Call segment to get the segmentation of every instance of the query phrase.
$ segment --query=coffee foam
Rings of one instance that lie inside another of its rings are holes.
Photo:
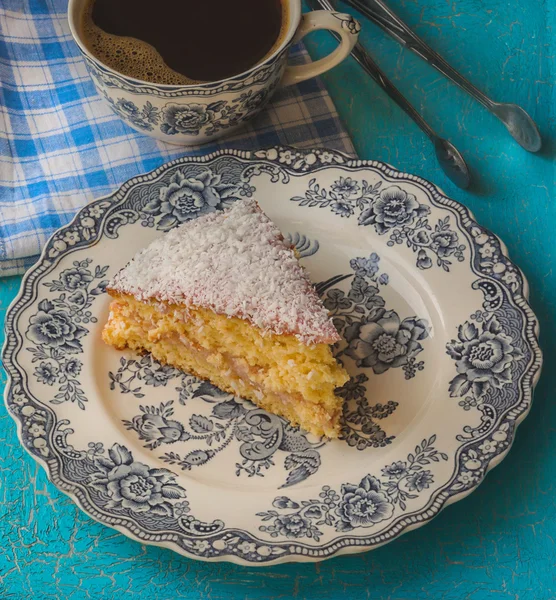
[[[118,36],[107,33],[95,25],[92,19],[92,2],[87,8],[83,16],[82,25],[83,37],[88,50],[106,66],[126,76],[156,84],[175,85],[191,85],[199,82],[179,73],[168,66],[155,48],[149,44],[135,38]]]

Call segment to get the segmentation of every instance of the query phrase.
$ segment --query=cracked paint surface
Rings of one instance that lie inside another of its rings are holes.
[[[442,598],[460,600],[545,600],[556,598],[556,452],[556,274],[555,113],[553,28],[556,1],[544,0],[389,0],[390,6],[451,63],[496,99],[522,103],[538,122],[545,137],[545,148],[539,157],[528,154],[513,143],[496,119],[416,57],[365,22],[362,39],[380,64],[440,134],[451,139],[466,156],[478,184],[470,194],[459,191],[446,180],[436,164],[430,144],[411,121],[349,60],[324,78],[362,158],[375,158],[429,179],[472,209],[478,221],[502,237],[530,281],[532,304],[541,321],[541,341],[545,354],[545,367],[530,415],[521,427],[509,456],[470,497],[447,509],[425,527],[366,555],[340,557],[320,564],[249,568],[222,563],[208,564],[189,560],[166,550],[143,546],[91,520],[48,482],[42,469],[25,453],[17,441],[14,423],[0,406],[0,599],[80,599],[120,598],[237,600],[324,599],[422,600]],[[19,284],[19,278],[0,280],[0,321]],[[309,45],[315,55],[330,50],[332,43],[320,33]],[[0,388],[6,379],[1,371]]]

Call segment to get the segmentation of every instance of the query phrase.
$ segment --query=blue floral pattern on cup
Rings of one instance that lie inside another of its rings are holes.
[[[206,106],[202,104],[192,103],[187,105],[171,104],[166,106],[163,112],[164,121],[161,126],[161,131],[169,135],[174,135],[178,133],[182,133],[194,135],[198,135],[202,128],[212,119],[211,114],[218,108],[220,104]]]
[[[237,126],[260,111],[265,105],[278,83],[278,80],[267,87],[255,92],[251,88],[230,100],[220,100],[206,104],[201,101],[184,103],[176,102],[167,103],[161,108],[154,106],[150,101],[146,101],[143,105],[137,104],[131,99],[120,98],[115,100],[107,94],[103,94],[113,111],[130,125],[146,132],[150,132],[157,129],[162,133],[169,136],[187,135],[192,137],[199,136],[213,136],[221,131]]]

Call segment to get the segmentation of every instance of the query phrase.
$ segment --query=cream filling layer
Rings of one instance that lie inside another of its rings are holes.
[[[166,340],[176,344],[182,344],[190,352],[195,354],[198,361],[212,367],[224,363],[222,374],[229,378],[229,385],[237,395],[242,396],[249,393],[248,385],[255,395],[257,400],[261,402],[266,398],[277,400],[287,409],[288,414],[301,404],[311,407],[312,411],[331,426],[337,421],[339,410],[335,411],[332,415],[328,414],[322,406],[308,402],[300,393],[290,393],[283,391],[277,391],[269,389],[262,383],[255,380],[254,376],[260,375],[265,370],[252,368],[246,365],[244,360],[227,353],[215,353],[199,346],[186,337],[172,334],[164,336]]]

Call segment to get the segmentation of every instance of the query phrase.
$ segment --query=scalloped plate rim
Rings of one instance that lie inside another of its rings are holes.
[[[126,192],[146,177],[154,178],[167,169],[180,164],[205,164],[222,156],[233,156],[240,159],[264,162],[269,159],[257,157],[256,153],[289,150],[306,154],[327,149],[299,149],[288,146],[272,146],[255,150],[222,149],[196,156],[185,156],[169,161],[150,171],[132,177],[107,194],[92,200],[79,209],[70,221],[56,230],[48,237],[36,262],[23,274],[19,290],[7,308],[3,329],[5,337],[0,358],[6,374],[6,382],[3,397],[8,414],[16,424],[17,437],[25,452],[43,468],[50,484],[73,501],[82,513],[96,522],[115,530],[138,543],[167,549],[190,559],[206,562],[223,562],[252,567],[266,567],[280,564],[321,562],[339,556],[344,556],[368,552],[392,542],[401,536],[424,526],[438,516],[445,508],[462,500],[477,490],[488,474],[507,457],[515,441],[517,431],[531,410],[535,388],[542,372],[543,356],[539,341],[540,331],[539,321],[530,304],[530,288],[528,280],[521,268],[511,259],[507,246],[499,236],[478,223],[472,211],[465,205],[449,196],[438,186],[419,176],[404,172],[383,161],[354,158],[343,152],[336,150],[330,151],[346,160],[345,164],[331,164],[311,167],[312,173],[335,168],[359,169],[369,167],[375,168],[394,181],[408,179],[423,186],[464,211],[469,220],[497,239],[503,254],[520,273],[523,283],[523,299],[527,307],[519,309],[527,313],[528,320],[534,319],[531,369],[535,368],[531,380],[529,392],[531,400],[528,407],[515,418],[515,428],[507,448],[489,460],[483,477],[471,487],[448,497],[433,515],[418,522],[406,525],[392,537],[371,546],[360,546],[354,545],[343,547],[324,556],[314,557],[298,554],[277,557],[267,562],[256,562],[240,558],[236,555],[205,557],[193,554],[166,541],[151,541],[140,538],[123,526],[106,523],[89,513],[82,505],[78,497],[71,491],[62,489],[53,483],[47,461],[32,453],[22,441],[22,422],[6,407],[13,383],[12,376],[6,365],[6,354],[8,350],[8,316],[22,296],[28,279],[45,258],[47,249],[52,238],[61,231],[69,228],[78,221],[81,212],[93,203],[109,199]],[[102,241],[97,239],[91,247]],[[19,368],[15,363],[11,363],[13,368]],[[335,540],[342,539],[339,535]]]

